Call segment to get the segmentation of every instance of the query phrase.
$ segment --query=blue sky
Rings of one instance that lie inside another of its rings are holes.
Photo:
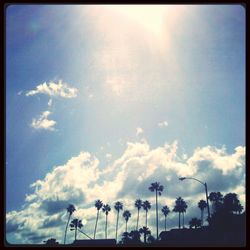
[[[193,169],[193,161],[197,167],[201,159],[211,161],[211,171],[217,167],[224,177],[232,178],[233,187],[221,186],[221,191],[240,190],[241,199],[244,203],[244,183],[234,178],[233,171],[241,165],[243,177],[245,171],[245,9],[239,5],[198,5],[134,6],[92,5],[10,5],[6,11],[6,202],[6,209],[9,214],[27,212],[27,208],[36,202],[25,200],[26,195],[39,195],[29,186],[39,180],[48,180],[44,177],[60,166],[68,167],[68,162],[74,157],[81,160],[81,152],[89,152],[92,164],[93,156],[98,162],[96,172],[113,169],[114,173],[105,175],[106,184],[116,178],[125,183],[125,179],[118,178],[122,171],[117,164],[127,157],[142,153],[146,158],[160,149],[172,149],[176,158],[172,159],[175,164],[179,161]],[[10,240],[14,242],[23,241],[17,237],[18,233],[12,232]],[[149,162],[144,160],[144,170],[157,163],[153,160]],[[121,199],[120,194],[126,192],[126,185],[123,185],[123,190],[114,195],[114,199]],[[154,169],[152,178],[160,177],[161,170]],[[40,207],[47,198],[39,196]],[[223,169],[221,165],[223,160],[230,167]],[[206,178],[206,174],[197,170],[202,178]],[[134,198],[131,193],[127,198],[128,202]],[[101,185],[102,181],[97,178],[96,185]],[[177,189],[174,198],[181,195]],[[144,176],[142,182],[151,181]],[[216,183],[210,188],[220,188]],[[19,228],[13,218],[12,224]],[[197,158],[199,152],[204,152]]]

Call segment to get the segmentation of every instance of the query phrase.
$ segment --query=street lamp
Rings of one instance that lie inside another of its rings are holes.
[[[207,184],[202,182],[199,180],[195,178],[191,177],[181,177],[178,179],[182,181],[186,179],[191,179],[195,180],[203,185],[204,185],[205,189],[207,203],[208,217],[210,220],[210,212],[208,198],[207,188]]]

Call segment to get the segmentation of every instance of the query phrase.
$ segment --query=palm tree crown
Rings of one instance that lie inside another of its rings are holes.
[[[142,204],[143,209],[147,212],[151,207],[151,203],[150,202],[146,200],[146,202],[145,200]]]
[[[115,210],[119,212],[119,211],[123,209],[123,204],[122,203],[118,201],[119,202],[116,202],[114,206]]]
[[[98,209],[96,210],[100,210],[102,208],[103,204],[101,200],[96,200],[95,203],[95,207]]]
[[[126,233],[127,231],[127,223],[129,219],[131,216],[131,215],[130,211],[126,210],[125,210],[123,214],[123,216],[126,222]]]
[[[110,211],[111,211],[111,207],[107,204],[105,205],[103,205],[102,210],[107,216]]]
[[[77,230],[78,228],[82,228],[83,225],[81,220],[77,219],[73,219],[70,224],[71,230],[75,230],[75,239],[76,241],[77,234]]]
[[[155,192],[154,191],[158,192],[159,195],[161,195],[161,191],[162,192],[164,188],[162,184],[161,186],[159,182],[155,182],[150,184],[152,185],[149,187],[149,189],[151,192]]]
[[[73,212],[76,211],[76,210],[73,204],[69,204],[69,206],[67,207],[67,211],[71,216]]]
[[[170,211],[168,207],[169,206],[165,206],[161,208],[163,209],[161,210],[165,217],[166,216],[168,215]]]

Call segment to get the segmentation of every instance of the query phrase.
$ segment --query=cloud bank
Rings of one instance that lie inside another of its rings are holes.
[[[196,148],[192,155],[183,158],[178,155],[178,141],[152,149],[144,138],[143,142],[127,142],[127,147],[120,157],[109,162],[106,168],[99,168],[100,162],[97,157],[88,152],[83,152],[72,158],[64,165],[54,167],[42,180],[38,180],[31,185],[32,191],[26,198],[23,207],[18,211],[11,211],[6,214],[7,241],[10,235],[15,238],[14,242],[23,243],[40,243],[44,240],[53,237],[62,242],[67,219],[66,208],[69,203],[73,203],[78,210],[72,215],[85,221],[83,231],[93,237],[96,212],[93,201],[100,199],[111,206],[111,211],[108,220],[108,236],[112,238],[115,236],[115,229],[116,215],[113,205],[117,200],[122,201],[125,209],[129,209],[132,215],[128,223],[128,230],[133,230],[136,225],[136,208],[134,208],[134,201],[139,198],[148,200],[153,204],[148,216],[149,226],[154,236],[155,232],[155,207],[154,194],[147,189],[152,182],[159,181],[164,187],[163,195],[159,198],[160,207],[167,204],[172,211],[176,197],[181,196],[187,201],[188,207],[186,215],[186,224],[193,216],[200,217],[200,212],[197,206],[198,201],[205,198],[204,187],[200,184],[192,180],[178,181],[179,176],[193,176],[208,183],[208,192],[219,191],[224,194],[228,192],[236,192],[243,206],[245,205],[245,147],[241,146],[236,147],[233,153],[228,154],[225,147],[219,148],[209,146]],[[97,238],[104,238],[105,216],[101,213],[97,231]],[[167,228],[177,227],[178,215],[172,212],[168,216]],[[125,225],[124,219],[120,216],[120,225],[118,235],[123,234]],[[139,224],[143,227],[145,219],[145,214],[142,209]],[[68,231],[68,243],[73,242],[73,234]],[[164,217],[160,215],[160,230],[163,230]],[[82,234],[78,238],[85,238]]]

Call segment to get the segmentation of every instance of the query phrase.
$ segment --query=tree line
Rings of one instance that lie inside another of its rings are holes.
[[[136,228],[128,233],[128,223],[132,213],[128,210],[125,210],[122,202],[118,201],[114,203],[114,209],[116,212],[115,238],[117,243],[117,236],[119,225],[120,214],[123,210],[122,216],[125,222],[125,231],[122,235],[121,241],[118,244],[128,244],[130,242],[140,242],[140,237],[142,234],[144,243],[150,243],[159,240],[159,226],[158,201],[164,189],[163,185],[158,182],[155,182],[150,185],[148,189],[155,194],[155,198],[156,238],[153,237],[148,227],[148,212],[152,206],[148,200],[142,201],[140,198],[135,201],[134,205],[137,210]],[[224,196],[219,192],[211,192],[208,197],[208,198],[212,204],[212,214],[211,218],[205,218],[209,225],[217,225],[220,218],[225,214],[230,214],[235,213],[239,214],[243,211],[243,207],[235,193],[229,193]],[[101,210],[105,215],[105,239],[108,239],[108,216],[111,211],[111,207],[109,204],[105,204],[100,200],[95,200],[94,205],[97,211],[95,224],[94,228],[93,237],[91,237],[82,231],[81,228],[83,227],[82,220],[75,218],[70,222],[72,215],[76,210],[74,205],[70,204],[67,208],[68,217],[64,235],[64,244],[66,244],[66,240],[68,228],[75,233],[74,238],[77,239],[77,232],[80,232],[90,239],[95,239],[98,226],[98,221]],[[178,228],[184,228],[185,222],[185,216],[188,206],[186,201],[181,197],[177,197],[172,212],[178,213]],[[198,228],[203,226],[204,222],[204,212],[208,205],[205,200],[200,200],[197,205],[201,213],[200,218],[194,217],[189,222],[189,228]],[[166,205],[161,208],[162,215],[164,216],[164,230],[166,231],[167,216],[171,211],[169,207]],[[141,209],[145,210],[145,222],[143,227],[139,228],[139,221]],[[56,239],[49,239],[48,241],[52,242]],[[181,221],[181,216],[182,218],[182,224]]]

